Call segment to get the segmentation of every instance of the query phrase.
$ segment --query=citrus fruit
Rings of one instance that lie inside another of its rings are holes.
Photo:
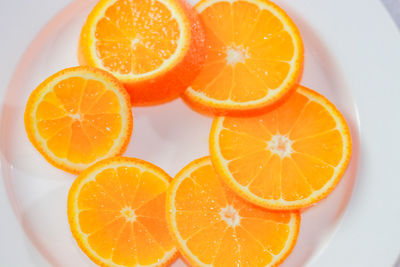
[[[284,11],[273,3],[267,0],[234,0],[230,1],[214,0],[203,0],[195,6],[204,24],[208,46],[208,55],[203,69],[183,95],[184,100],[196,110],[219,115],[232,115],[239,116],[260,113],[278,101],[290,91],[299,79],[302,72],[303,60],[303,46],[300,34],[296,26]]]
[[[259,116],[248,118],[237,118],[219,117],[214,120],[210,135],[210,152],[214,166],[218,172],[233,190],[249,201],[271,209],[299,209],[310,205],[327,196],[337,184],[342,176],[350,160],[352,146],[349,128],[340,112],[325,97],[300,85],[281,106],[271,111]]]
[[[61,169],[73,173],[79,173],[95,162],[105,158],[122,154],[128,145],[132,131],[132,116],[129,96],[116,78],[104,71],[90,67],[73,67],[61,71],[51,76],[44,81],[33,91],[28,100],[25,111],[25,128],[30,141],[49,163]]]
[[[196,12],[187,4],[183,1],[171,0],[100,0],[88,17],[82,29],[80,38],[78,58],[81,65],[89,65],[101,68],[109,71],[123,83],[131,97],[132,105],[146,105],[157,104],[168,101],[179,96],[188,86],[200,70],[205,60],[205,54],[204,32]]]
[[[176,246],[168,231],[166,223],[165,206],[166,191],[169,185],[170,177],[160,168],[142,160],[132,158],[116,157],[98,162],[80,174],[71,187],[68,196],[68,217],[72,234],[82,251],[99,266],[166,266],[178,257]]]
[[[296,242],[299,231],[300,221],[300,216],[298,212],[279,212],[267,210],[252,204],[242,199],[221,182],[212,165],[209,157],[205,157],[192,162],[185,167],[176,175],[167,192],[167,221],[170,231],[175,238],[180,252],[192,266],[272,266],[281,263],[290,253]]]

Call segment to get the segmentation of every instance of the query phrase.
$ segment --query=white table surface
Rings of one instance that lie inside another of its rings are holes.
[[[0,3],[0,35],[2,40],[0,44],[0,99],[2,99],[7,87],[10,78],[23,52],[41,28],[60,10],[73,0],[16,0],[17,4],[10,4],[3,0]],[[48,266],[32,246],[24,235],[20,225],[10,207],[8,201],[2,181],[0,181],[0,238],[8,242],[0,242],[0,267],[19,267]],[[352,254],[363,254],[368,259],[370,251],[363,251],[354,247],[354,252],[349,252],[344,255],[335,253],[340,244],[335,237],[326,249],[332,252],[325,256],[314,265],[326,267],[341,266],[345,267],[358,266],[357,261],[352,259]],[[391,127],[393,123],[398,123],[393,132],[388,135],[387,139],[393,139],[392,149],[400,152],[400,142],[396,141],[400,135],[399,127],[400,119],[399,105],[395,107],[388,107],[387,113],[390,118],[373,118],[377,128]],[[382,254],[388,244],[384,242],[388,240],[400,239],[400,237],[380,236],[375,233],[380,231],[379,227],[386,227],[382,223],[377,229],[371,229],[371,233],[365,232],[364,235],[371,235],[371,242],[376,242],[377,253]],[[353,210],[359,210],[358,215],[346,214],[344,224],[350,224],[352,216],[363,216],[368,203],[362,203],[364,196],[358,195],[352,199],[349,207]],[[371,187],[370,181],[363,181],[360,176],[356,183],[356,191],[363,191],[371,195],[371,202],[375,189],[380,190],[384,187]],[[394,17],[400,25],[400,0],[383,0]],[[383,264],[379,264],[375,261],[371,261],[371,265],[362,267],[392,266],[396,260],[393,256],[393,249],[400,251],[400,247],[395,248],[391,247],[392,255],[390,259],[381,258]],[[366,238],[352,234],[351,227],[342,227],[337,235],[347,235],[350,240],[369,240]],[[375,171],[377,177],[383,176],[391,170],[378,170],[368,167],[364,170],[360,170],[361,175],[367,171]],[[371,99],[370,104],[359,105],[360,114],[374,106],[374,99]],[[388,57],[371,63],[383,68],[386,60],[395,60]],[[363,153],[370,153],[379,152],[379,145],[371,144],[368,151]],[[399,71],[387,74],[387,78],[394,78],[400,75]],[[387,159],[394,165],[399,165],[399,157],[396,159]],[[361,7],[364,1],[378,1],[376,0],[350,0],[357,2]],[[400,190],[392,187],[391,194],[400,194]],[[383,24],[389,27],[394,27],[388,19]],[[394,203],[378,203],[382,205],[399,205],[398,201]],[[396,185],[396,181],[389,181],[388,187]],[[13,27],[13,31],[6,30],[9,27]],[[368,161],[368,155],[363,159]],[[400,89],[398,83],[396,89]],[[393,242],[394,245],[400,242]],[[368,97],[368,91],[365,96]]]

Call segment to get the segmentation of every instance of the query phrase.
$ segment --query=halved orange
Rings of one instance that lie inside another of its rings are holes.
[[[234,191],[246,199],[258,205],[272,209],[299,209],[310,205],[327,196],[335,187],[344,173],[350,160],[352,147],[349,128],[344,118],[334,105],[321,95],[300,85],[292,95],[279,107],[262,115],[249,118],[237,118],[219,117],[214,120],[210,135],[210,151],[213,163],[217,171]]]
[[[208,55],[204,68],[183,95],[184,100],[190,104],[194,109],[219,115],[235,115],[239,116],[260,113],[284,97],[293,87],[299,79],[302,72],[303,60],[303,46],[300,34],[296,26],[286,13],[275,4],[267,0],[234,0],[230,1],[218,0],[203,0],[195,6],[204,24],[207,40],[209,44]]]
[[[49,163],[63,170],[73,173],[79,173],[95,162],[105,158],[122,154],[128,145],[132,131],[133,121],[129,97],[122,85],[117,79],[105,71],[89,67],[73,67],[61,71],[51,76],[44,81],[32,92],[27,103],[25,111],[25,128],[30,141]]]
[[[78,58],[81,65],[89,65],[101,68],[109,71],[121,81],[131,96],[132,105],[146,105],[162,103],[177,97],[184,91],[200,70],[204,62],[206,54],[205,52],[204,33],[197,14],[190,6],[183,1],[173,0],[100,0],[88,17],[82,29],[80,38]]]
[[[177,242],[178,247],[181,253],[192,266],[275,266],[282,262],[291,252],[296,242],[299,231],[300,221],[300,215],[298,211],[290,212],[274,212],[254,205],[240,198],[223,183],[215,172],[209,157],[204,157],[190,163],[177,174],[170,186],[167,193],[167,222],[170,230]]]
[[[71,231],[78,245],[87,256],[97,264],[101,266],[167,266],[178,256],[176,247],[168,231],[165,212],[165,204],[166,192],[171,178],[160,168],[152,164],[138,159],[121,157],[115,157],[104,160],[93,165],[79,175],[70,189],[68,197],[68,217]]]

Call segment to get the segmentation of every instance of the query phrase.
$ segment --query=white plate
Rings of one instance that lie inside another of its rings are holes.
[[[389,205],[399,199],[395,190],[400,184],[395,178],[394,168],[396,156],[395,152],[399,142],[394,138],[399,130],[399,125],[390,125],[400,121],[398,108],[393,101],[400,96],[394,85],[399,85],[399,68],[394,59],[399,59],[400,38],[396,30],[379,3],[372,1],[363,4],[363,13],[357,12],[357,1],[297,1],[292,3],[283,1],[275,1],[283,6],[300,27],[306,46],[306,63],[303,83],[325,94],[340,108],[350,122],[355,143],[355,153],[349,170],[340,185],[328,199],[316,207],[305,211],[298,245],[285,263],[286,266],[298,266],[310,261],[331,240],[329,246],[311,266],[391,266],[399,251],[399,230],[395,227],[400,221],[400,209]],[[17,71],[8,94],[4,111],[2,115],[8,123],[2,125],[2,138],[3,174],[14,206],[27,234],[46,259],[57,266],[82,266],[90,263],[76,247],[68,231],[65,208],[66,194],[73,177],[49,166],[30,145],[24,133],[21,113],[30,91],[44,78],[62,68],[77,64],[75,56],[78,33],[87,11],[88,0],[75,3],[57,17],[41,34],[29,49]],[[134,109],[136,132],[126,154],[143,158],[158,164],[172,175],[189,161],[207,153],[207,137],[210,120],[193,112],[178,101],[154,108]],[[365,108],[360,110],[363,128],[362,151],[368,151],[369,158],[362,158],[361,173],[352,202],[337,236],[331,239],[351,192],[357,166],[358,154],[357,116],[351,94],[355,95],[356,103]],[[162,120],[164,114],[170,114],[174,120]],[[374,24],[368,19],[368,13],[376,18]],[[184,134],[189,123],[190,134]],[[385,174],[385,179],[379,179],[379,173]],[[377,119],[377,130],[372,119]],[[182,118],[175,114],[186,114]],[[9,261],[14,267],[16,261]],[[382,190],[374,193],[374,188]],[[375,103],[374,107],[365,104]],[[32,262],[38,262],[37,256]],[[369,168],[371,173],[364,172]]]

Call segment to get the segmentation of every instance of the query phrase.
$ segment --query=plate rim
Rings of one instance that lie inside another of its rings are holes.
[[[385,12],[379,12],[381,20],[386,20],[385,24],[391,23],[392,25],[390,31],[393,32],[393,30],[396,32],[397,28],[393,20],[381,2],[376,0],[372,1],[369,1],[370,6],[380,6],[379,8]],[[343,239],[338,235],[342,234],[338,231],[343,227],[346,226],[345,221],[348,214],[350,210],[350,205],[356,200],[353,200],[355,192],[353,194],[350,200],[349,206],[346,208],[344,216],[341,220],[341,224],[337,228],[337,232],[336,234],[329,243],[332,243],[335,239],[340,241],[334,241],[337,243],[344,242],[339,239]],[[359,98],[354,97],[354,101],[358,107],[359,113],[359,121],[363,121],[364,115],[365,113],[363,104],[360,108],[360,103],[364,101]],[[360,140],[365,142],[364,130],[365,131],[369,130],[367,126],[363,127],[364,123],[359,127],[360,131]],[[56,16],[61,16],[61,14],[67,10],[72,6],[79,4],[80,0],[76,0],[71,3],[68,7],[62,9]],[[320,258],[327,254],[325,250],[320,257],[310,266],[321,266]],[[392,40],[397,40],[400,44],[400,35],[397,30],[397,36],[395,34]],[[17,60],[19,62],[23,61],[26,54],[31,51],[26,50],[23,56]],[[352,95],[356,95],[357,88],[350,86]],[[45,31],[48,24],[36,35],[35,39],[39,37],[40,34],[44,34],[41,32]],[[364,158],[361,157],[360,166],[366,164]],[[356,177],[356,183],[354,187],[354,192],[360,178],[361,177]],[[338,6],[339,4],[347,2],[344,0],[335,1]],[[21,67],[19,63],[18,66],[13,72],[14,74]],[[1,103],[3,104],[5,96],[1,98]],[[360,152],[362,153],[364,147],[360,146]],[[341,246],[335,244],[333,249],[337,249],[337,246]],[[9,196],[7,196],[8,203],[12,205],[9,200]],[[326,250],[330,249],[330,244],[328,244],[328,248],[324,249]],[[18,216],[18,213],[14,211],[14,215]],[[338,64],[343,63],[338,60],[337,61]],[[303,2],[312,2],[310,1],[304,0]],[[390,23],[389,23],[387,19],[389,16]],[[397,56],[400,58],[400,51]],[[358,1],[358,3],[362,3],[362,1]],[[54,16],[50,19],[53,20]],[[29,46],[31,47],[32,42]],[[0,116],[2,113],[1,109]],[[3,181],[5,180],[2,176]],[[324,266],[328,266],[328,265],[321,265]],[[67,2],[66,0],[62,2]],[[345,75],[346,79],[348,77]],[[7,80],[12,80],[11,78]],[[325,260],[321,262],[326,262]],[[364,262],[367,264],[369,262]],[[334,265],[329,265],[330,267]],[[5,88],[8,89],[8,86]],[[60,7],[62,6],[60,3]],[[3,107],[4,105],[0,106]]]

